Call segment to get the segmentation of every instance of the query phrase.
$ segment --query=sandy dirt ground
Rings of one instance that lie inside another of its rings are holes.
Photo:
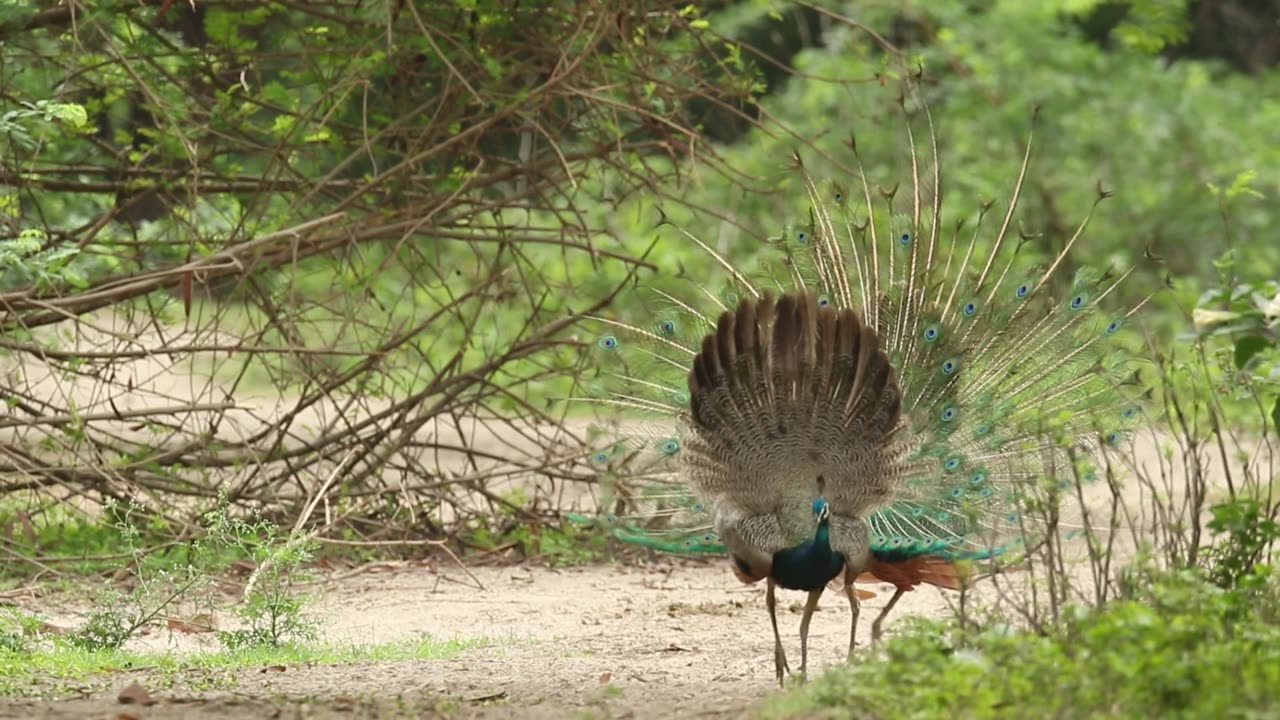
[[[153,672],[117,672],[85,683],[82,688],[62,699],[0,702],[0,717],[117,718],[328,717],[414,717],[447,712],[450,717],[508,718],[623,717],[740,717],[777,688],[773,675],[772,643],[762,586],[741,586],[723,564],[682,563],[648,568],[597,566],[557,569],[523,566],[471,570],[484,589],[455,567],[404,567],[367,572],[327,585],[317,610],[325,625],[325,638],[332,643],[377,643],[430,637],[479,643],[447,659],[367,662],[217,672],[219,684],[230,689],[200,690],[210,682],[209,671],[184,672],[161,689]],[[811,672],[844,662],[850,612],[843,595],[829,592],[820,606],[811,628]],[[940,616],[949,611],[941,591],[924,587],[903,597],[891,618],[914,614]],[[798,629],[801,593],[784,593],[781,599],[784,640],[793,669],[799,663]],[[119,704],[117,694],[135,680],[150,690],[156,704],[143,708]],[[865,602],[859,636],[868,640],[871,619],[890,595],[889,586],[865,585],[879,595]],[[158,632],[142,641],[153,649],[169,646],[179,652],[191,648],[191,637]]]

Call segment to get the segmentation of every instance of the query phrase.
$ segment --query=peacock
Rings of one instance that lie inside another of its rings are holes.
[[[855,652],[860,600],[856,579],[892,582],[896,591],[872,625],[873,642],[881,636],[883,620],[902,594],[923,583],[958,590],[972,574],[973,564],[1026,553],[1061,528],[1073,528],[1076,488],[1099,477],[1100,455],[1126,437],[1139,413],[1141,382],[1119,337],[1150,297],[1116,310],[1117,289],[1134,271],[1099,270],[1069,262],[1098,202],[1054,253],[1042,253],[1037,264],[1019,257],[1030,237],[1015,229],[1015,213],[1028,175],[1033,131],[1004,208],[985,202],[975,213],[944,228],[942,171],[932,119],[925,105],[904,122],[911,181],[906,194],[868,180],[855,137],[847,143],[857,171],[851,182],[815,180],[797,152],[790,161],[803,193],[796,218],[767,240],[766,260],[747,270],[682,226],[674,231],[706,257],[706,274],[674,288],[638,285],[631,319],[599,315],[592,354],[598,375],[577,398],[605,406],[621,419],[596,429],[589,454],[608,492],[596,521],[618,540],[680,555],[725,555],[742,583],[765,582],[778,682],[790,671],[777,623],[777,588],[807,592],[800,625],[800,676],[807,674],[809,621],[825,588],[841,587],[851,606],[849,657]],[[912,126],[927,120],[930,171],[925,166]]]

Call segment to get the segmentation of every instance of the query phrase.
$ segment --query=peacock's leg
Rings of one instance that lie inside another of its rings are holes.
[[[766,603],[772,626],[775,639],[775,666],[777,678],[781,687],[785,673],[790,671],[780,637],[776,615],[776,601],[774,580],[771,576],[767,581]]]
[[[851,616],[851,626],[848,653],[848,658],[851,662],[855,651],[856,641],[856,634],[860,610],[860,603],[853,582],[847,582],[844,591],[850,602]]]
[[[904,588],[898,587],[889,601],[879,614],[873,623],[872,628],[872,639],[873,643],[878,642],[881,636],[882,630],[882,623],[885,618],[905,591]]]
[[[802,659],[800,671],[802,677],[807,678],[807,639],[811,618],[825,587],[821,587],[810,592],[803,612],[800,629]]]

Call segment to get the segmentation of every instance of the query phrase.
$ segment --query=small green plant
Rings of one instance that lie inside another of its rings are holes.
[[[243,628],[218,632],[219,639],[228,650],[238,650],[257,647],[279,647],[286,644],[313,641],[317,638],[318,622],[306,612],[313,598],[300,590],[300,586],[313,577],[307,566],[318,546],[312,536],[296,532],[284,535],[274,523],[259,519],[251,521],[231,518],[222,510],[205,515],[210,530],[207,542],[236,550],[232,554],[250,559],[257,565],[232,613],[244,624]]]
[[[62,640],[68,644],[86,650],[112,650],[121,648],[136,632],[171,607],[179,600],[207,582],[207,578],[191,565],[175,568],[164,565],[156,567],[147,563],[146,550],[135,516],[142,509],[132,504],[123,504],[110,500],[103,511],[130,556],[129,565],[137,585],[129,592],[122,592],[108,582],[95,595],[95,609],[88,614],[84,623]]]
[[[42,622],[40,618],[13,607],[2,607],[0,611],[0,652],[7,652],[15,654],[24,654],[31,651],[30,638],[38,633]]]
[[[96,524],[76,519],[80,530],[73,542],[107,542],[118,555],[122,547],[129,558],[127,566],[132,579],[130,590],[121,590],[113,581],[107,581],[94,591],[94,606],[79,626],[56,643],[88,652],[116,651],[123,647],[139,630],[181,603],[212,609],[217,605],[210,579],[226,573],[237,560],[250,560],[257,566],[241,598],[230,610],[244,627],[220,632],[219,637],[228,649],[277,646],[316,639],[316,622],[304,613],[312,598],[298,591],[299,585],[311,578],[306,567],[317,546],[309,536],[283,533],[269,521],[233,519],[221,510],[207,514],[208,532],[204,538],[185,547],[182,553],[161,555],[148,552],[152,538],[140,507],[126,503],[107,502]],[[0,623],[0,647],[21,647],[25,641],[22,635]]]
[[[144,622],[144,615],[137,613],[127,600],[127,596],[107,586],[102,596],[103,605],[89,614],[83,624],[72,633],[66,636],[65,641],[72,646],[91,651],[117,649],[123,646]]]
[[[1233,588],[1255,573],[1259,564],[1268,560],[1276,543],[1280,538],[1280,525],[1276,519],[1277,507],[1251,497],[1239,497],[1211,507],[1212,518],[1207,525],[1215,537],[1211,546],[1206,549],[1205,558],[1211,580],[1222,588]]]

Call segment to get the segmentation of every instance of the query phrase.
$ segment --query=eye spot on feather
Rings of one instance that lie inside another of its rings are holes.
[[[936,323],[927,326],[923,334],[923,337],[926,342],[932,342],[937,340],[941,334],[941,329]]]
[[[672,392],[672,399],[677,403],[682,405],[690,403],[690,396],[686,391],[678,390]]]
[[[1017,513],[1010,513],[1006,515],[1005,520],[1008,525],[1015,526],[1019,524],[1020,515]]]
[[[942,364],[942,372],[946,375],[953,375],[958,368],[958,361],[954,359],[949,359]]]
[[[1106,327],[1104,331],[1105,335],[1112,335],[1120,329],[1122,323],[1118,320],[1112,320]]]
[[[674,335],[677,327],[675,321],[668,319],[663,319],[658,324],[658,329],[661,334],[668,336]]]
[[[993,488],[989,487],[985,487],[979,491],[979,496],[983,498],[990,498],[994,493]]]
[[[1120,432],[1116,431],[1112,431],[1106,435],[1106,441],[1108,445],[1113,446],[1118,445],[1123,436]]]
[[[961,458],[954,456],[952,456],[943,463],[943,469],[948,472],[954,472],[959,469],[962,463]]]
[[[899,243],[905,247],[911,245],[912,237],[910,233],[902,233],[899,238]]]
[[[989,424],[981,424],[976,428],[974,433],[976,437],[982,437],[990,434],[992,430],[992,426]]]
[[[606,523],[611,524],[616,524],[617,518],[612,515],[608,515],[605,519]]]
[[[618,345],[618,341],[616,337],[611,335],[608,335],[601,338],[598,342],[599,347],[608,350],[615,349]]]
[[[669,439],[661,444],[661,450],[664,454],[671,455],[676,454],[680,449],[680,443],[674,439]]]
[[[976,302],[970,301],[965,304],[962,309],[963,314],[967,317],[972,317],[978,312],[978,306]]]
[[[959,487],[956,487],[951,490],[949,494],[952,499],[960,499],[964,497],[965,492],[963,488]]]
[[[1128,407],[1121,413],[1121,417],[1126,420],[1131,420],[1138,415],[1138,409],[1135,407]]]
[[[833,197],[836,203],[844,202],[843,201],[845,197],[844,193],[839,190],[837,190],[833,193]]]
[[[1073,297],[1070,302],[1071,309],[1078,310],[1082,308],[1086,305],[1087,301],[1086,297],[1082,294]]]
[[[796,237],[797,242],[803,245],[808,243],[810,238],[808,232],[801,230],[797,232]]]
[[[1027,297],[1031,289],[1029,284],[1023,283],[1017,287],[1015,291],[1015,295],[1017,299],[1023,299]]]
[[[948,407],[942,411],[940,417],[943,422],[950,422],[954,420],[958,412],[952,407]]]
[[[925,508],[918,506],[912,509],[911,514],[912,518],[918,518],[922,517],[925,513]]]
[[[604,451],[600,451],[595,453],[592,457],[592,461],[596,463],[604,463],[608,461],[610,456],[608,452]]]
[[[692,504],[691,509],[696,512],[702,512],[705,508],[704,504],[700,503]]]
[[[969,479],[970,484],[974,486],[982,485],[988,479],[988,472],[984,469],[980,469],[972,473]]]
[[[831,304],[829,297],[825,295],[823,295],[818,298],[818,307],[829,307]]]

